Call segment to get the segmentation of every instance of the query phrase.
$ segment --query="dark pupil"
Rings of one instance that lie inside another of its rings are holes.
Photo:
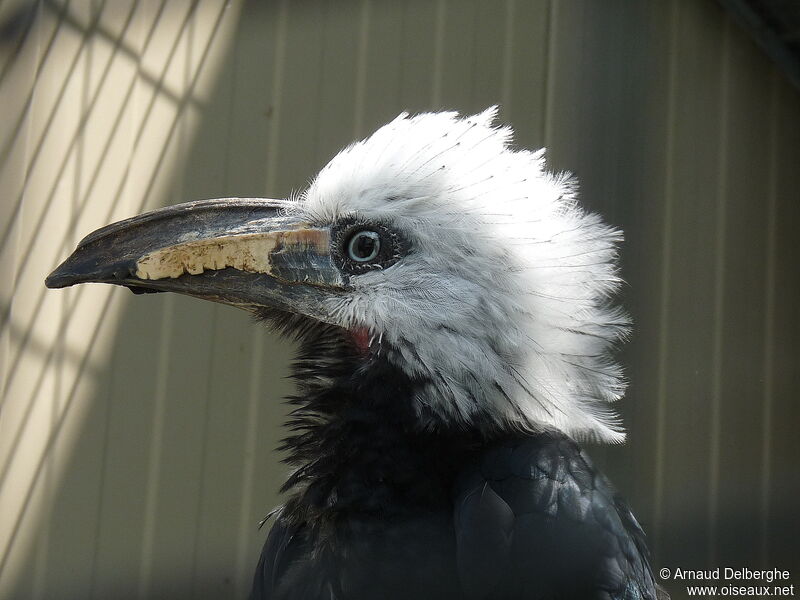
[[[355,255],[360,258],[367,258],[371,256],[375,250],[376,240],[371,236],[364,234],[359,234],[357,237],[354,250]]]
[[[380,239],[379,234],[373,231],[360,231],[351,237],[348,243],[347,250],[350,259],[360,263],[367,263],[372,261],[377,258],[380,250]]]

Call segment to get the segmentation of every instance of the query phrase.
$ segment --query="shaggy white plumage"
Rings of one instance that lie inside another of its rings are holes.
[[[352,291],[329,302],[331,320],[347,328],[367,327],[390,360],[409,374],[432,382],[416,400],[444,419],[474,422],[479,419],[535,430],[552,426],[576,438],[618,442],[625,438],[620,423],[607,403],[622,397],[625,386],[620,367],[608,356],[612,346],[628,332],[628,317],[608,302],[618,286],[615,245],[623,235],[577,205],[577,184],[568,174],[547,172],[543,152],[511,149],[511,128],[494,126],[496,107],[464,119],[454,112],[401,115],[366,139],[339,152],[298,199],[294,208],[312,223],[329,224],[350,216],[390,225],[412,241],[411,253],[391,267],[351,277]]]

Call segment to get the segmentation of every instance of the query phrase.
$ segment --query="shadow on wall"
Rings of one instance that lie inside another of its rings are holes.
[[[291,347],[253,326],[246,314],[184,298],[147,297],[130,304],[126,289],[45,292],[36,285],[81,236],[98,225],[163,204],[225,194],[260,195],[276,183],[266,175],[270,120],[267,101],[271,79],[262,77],[259,61],[235,62],[236,51],[271,54],[275,36],[245,36],[250,43],[235,43],[238,12],[223,2],[168,3],[162,0],[88,7],[43,2],[25,42],[38,50],[17,50],[30,74],[30,93],[3,150],[3,162],[27,142],[27,180],[20,187],[17,203],[4,207],[3,251],[20,239],[13,301],[4,302],[3,325],[11,347],[4,390],[6,424],[18,425],[3,465],[4,506],[19,505],[14,523],[2,518],[10,535],[2,557],[3,597],[226,597],[246,595],[264,534],[256,524],[274,505],[285,471],[273,450],[284,411],[279,400],[290,388],[282,381]],[[41,236],[65,228],[66,241],[42,250]],[[10,489],[19,468],[30,471],[29,487]],[[39,375],[27,378],[25,364],[36,360],[42,365]],[[238,77],[246,93],[234,96],[231,82]],[[38,335],[36,323],[46,320],[45,335]],[[35,455],[25,453],[41,439]],[[54,339],[52,308],[57,303]],[[7,62],[2,75],[14,71]],[[88,321],[93,327],[74,331]]]

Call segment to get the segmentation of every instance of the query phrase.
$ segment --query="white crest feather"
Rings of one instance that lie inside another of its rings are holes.
[[[412,241],[412,251],[393,267],[352,277],[353,293],[331,302],[330,312],[343,327],[363,326],[382,338],[389,359],[409,373],[432,382],[419,401],[444,418],[474,422],[477,418],[528,429],[553,427],[575,437],[618,442],[625,438],[618,420],[607,404],[623,396],[625,385],[619,366],[608,356],[612,347],[629,329],[626,315],[608,303],[618,284],[615,246],[622,234],[578,206],[575,182],[567,175],[547,172],[543,153],[511,149],[511,128],[494,126],[496,107],[465,119],[452,112],[400,115],[366,139],[343,150],[320,173],[296,204],[310,221],[328,223],[353,215],[391,224]]]

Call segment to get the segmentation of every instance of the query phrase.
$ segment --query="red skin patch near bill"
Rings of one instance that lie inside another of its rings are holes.
[[[350,331],[351,338],[356,348],[361,355],[367,355],[369,351],[370,347],[371,334],[367,328],[359,327]]]

